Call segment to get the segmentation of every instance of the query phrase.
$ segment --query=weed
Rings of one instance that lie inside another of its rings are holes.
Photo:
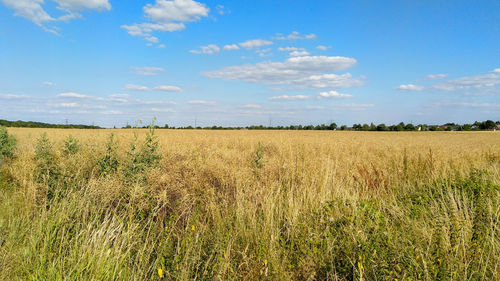
[[[110,134],[110,135],[106,144],[106,149],[104,154],[98,161],[98,168],[100,175],[109,175],[117,171],[119,166],[119,159],[117,155],[117,145],[114,140],[114,133]]]
[[[16,140],[13,136],[9,135],[6,128],[2,127],[0,127],[0,162],[4,159],[12,158],[14,155],[14,151],[16,147]]]
[[[80,147],[78,141],[72,136],[70,134],[64,142],[63,147],[63,154],[66,155],[72,155],[77,153],[80,149]]]

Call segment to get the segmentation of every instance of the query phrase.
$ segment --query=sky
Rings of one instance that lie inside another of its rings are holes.
[[[396,124],[400,122],[419,124],[469,123],[479,120],[500,120],[500,1],[409,1],[334,1],[223,0],[209,1],[177,0],[0,0],[0,119],[98,125],[108,127],[151,123],[154,117],[158,125],[183,126],[224,126],[318,124],[334,122],[338,124],[371,123]]]

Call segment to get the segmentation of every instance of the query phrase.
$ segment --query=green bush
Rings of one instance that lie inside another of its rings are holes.
[[[106,144],[106,150],[104,156],[98,160],[98,167],[100,175],[108,175],[114,173],[112,172],[116,172],[119,166],[119,161],[116,150],[117,150],[117,146],[114,140],[114,134],[110,134],[110,135]]]
[[[64,141],[63,152],[65,155],[69,155],[76,154],[79,150],[80,148],[78,142],[73,136],[69,135],[67,139]]]
[[[14,152],[16,145],[16,139],[12,136],[9,135],[5,127],[0,127],[0,161],[7,158],[12,158],[14,154]]]

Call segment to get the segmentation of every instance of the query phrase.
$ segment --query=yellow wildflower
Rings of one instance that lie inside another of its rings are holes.
[[[161,279],[163,276],[163,272],[162,268],[158,268],[158,274]]]

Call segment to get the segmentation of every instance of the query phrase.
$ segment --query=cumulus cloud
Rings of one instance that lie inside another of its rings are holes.
[[[435,107],[455,107],[459,106],[460,107],[481,108],[496,108],[500,109],[500,103],[479,102],[461,101],[437,101],[430,104],[430,106]]]
[[[311,54],[307,51],[304,50],[300,51],[294,51],[290,53],[288,54],[293,57],[304,56],[308,56]]]
[[[183,90],[179,87],[170,85],[159,85],[152,88],[146,86],[140,85],[130,84],[125,85],[125,90],[134,91],[141,91],[145,92],[152,91],[156,91],[175,92],[180,92]]]
[[[282,34],[276,34],[276,37],[273,37],[273,39],[278,40],[293,40],[310,39],[314,39],[318,37],[316,35],[312,33],[310,34],[302,35],[298,32],[297,31],[293,31],[292,33],[286,36]]]
[[[53,17],[44,9],[43,5],[45,4],[44,0],[0,0],[3,4],[14,11],[14,15],[22,17],[30,21],[39,26],[44,30],[58,35],[57,28],[53,27],[50,28],[46,26],[47,23],[59,21],[68,21],[72,19],[81,18],[80,11],[87,10],[106,11],[111,10],[111,5],[108,0],[54,0],[57,4],[57,9],[63,12],[64,14],[58,17]]]
[[[344,94],[331,90],[333,91],[326,92],[322,92],[318,94],[318,98],[338,99],[352,98],[352,95],[348,94]]]
[[[375,106],[374,104],[360,104],[353,103],[349,104],[343,104],[335,105],[331,108],[333,109],[338,110],[344,110],[361,111],[366,110]]]
[[[405,85],[401,85],[396,88],[397,90],[404,91],[422,91],[424,88],[424,86],[417,85],[411,84],[407,84]]]
[[[448,91],[465,90],[471,89],[482,90],[495,87],[500,85],[500,69],[494,69],[488,73],[470,76],[454,79],[434,85],[433,88],[440,90]]]
[[[66,93],[61,93],[57,95],[57,97],[68,98],[76,98],[81,99],[88,98],[90,97],[86,95],[73,92],[64,92]]]
[[[191,100],[187,102],[188,104],[193,105],[208,105],[210,106],[218,104],[214,101],[200,100]]]
[[[154,4],[146,4],[143,8],[144,17],[152,22],[136,23],[129,25],[122,25],[121,27],[127,31],[130,35],[143,37],[145,39],[151,38],[154,31],[166,31],[171,32],[185,29],[185,23],[198,21],[203,17],[207,17],[210,10],[205,4],[191,0],[174,0],[170,1],[164,0],[156,0]]]
[[[443,79],[449,76],[448,74],[432,74],[425,76],[424,79],[427,80],[438,80]]]
[[[22,99],[29,98],[29,96],[23,95],[6,94],[0,94],[0,99]]]
[[[277,96],[271,97],[267,100],[274,101],[288,101],[305,100],[313,98],[311,96],[303,95],[295,95],[291,96],[287,95],[280,95],[282,96]]]
[[[310,54],[305,48],[289,47],[280,47],[279,46],[278,51],[287,52],[289,52],[289,55],[293,57],[300,56],[309,56]]]
[[[226,45],[222,48],[225,50],[231,51],[232,50],[237,50],[241,49],[237,46],[239,45],[233,44],[229,44],[231,45]]]
[[[200,50],[190,50],[189,52],[196,54],[207,54],[211,55],[214,54],[219,53],[220,49],[217,45],[213,44],[209,44],[209,45],[200,47]]]
[[[131,84],[127,84],[125,87],[125,90],[134,91],[150,91],[151,89],[149,87],[140,85]]]
[[[216,7],[217,13],[220,15],[229,14],[232,12],[228,9],[224,7],[226,6],[221,5],[217,5]]]
[[[166,70],[163,68],[159,67],[155,67],[147,66],[139,67],[133,66],[135,67],[131,67],[137,75],[150,76],[155,76],[159,74],[160,72],[164,72]]]
[[[240,108],[251,109],[258,109],[262,108],[262,106],[258,104],[246,104],[239,106]]]
[[[261,39],[251,39],[253,40],[248,40],[244,42],[239,43],[239,47],[240,46],[246,49],[251,49],[266,46],[271,45],[274,43],[272,42],[267,40]]]
[[[160,85],[155,87],[151,90],[156,91],[174,92],[180,92],[183,90],[180,87],[168,85]]]
[[[170,113],[175,112],[173,109],[167,108],[151,108],[151,111],[156,112],[166,113]]]
[[[330,46],[319,45],[315,48],[322,51],[325,51],[331,48],[331,46]]]
[[[339,75],[331,73],[346,69],[356,64],[356,59],[345,57],[309,56],[303,57],[293,57],[289,58],[283,62],[262,62],[255,64],[250,64],[226,67],[219,70],[209,71],[202,74],[210,78],[218,78],[228,80],[242,80],[248,82],[275,85],[288,85],[294,88],[303,89],[320,89],[325,88],[334,89],[355,87],[363,84],[362,80],[352,78],[351,74],[347,73]]]

